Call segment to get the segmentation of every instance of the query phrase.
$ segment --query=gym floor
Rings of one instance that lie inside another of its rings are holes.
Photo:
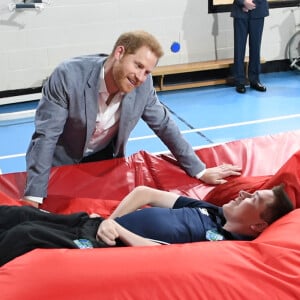
[[[300,129],[300,73],[293,71],[270,73],[261,75],[261,82],[267,86],[267,93],[258,92],[247,87],[247,92],[243,94],[238,94],[233,87],[223,85],[158,93],[161,102],[168,107],[185,138],[190,142],[195,149],[225,142],[296,130]],[[34,129],[34,112],[38,101],[25,102],[0,105],[0,138],[1,142],[0,153],[0,168],[4,174],[25,171],[25,155],[27,147]],[[140,121],[131,135],[127,147],[127,156],[142,149],[152,153],[168,152],[166,148],[147,126],[144,122]]]

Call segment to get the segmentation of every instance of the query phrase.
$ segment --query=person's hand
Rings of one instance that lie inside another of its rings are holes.
[[[208,184],[214,184],[212,185],[222,184],[228,181],[223,178],[225,178],[231,176],[237,176],[241,175],[241,169],[239,166],[228,164],[223,164],[221,165],[216,167],[208,168],[205,170],[205,172],[199,179]]]
[[[117,229],[119,225],[112,219],[107,219],[103,221],[102,221],[98,229],[96,239],[100,239],[105,243],[110,246],[112,246],[116,245],[116,241],[115,241],[119,236],[118,230]]]
[[[243,10],[247,12],[247,11],[252,10],[256,8],[256,4],[252,1],[254,0],[245,0],[244,3],[244,5]]]

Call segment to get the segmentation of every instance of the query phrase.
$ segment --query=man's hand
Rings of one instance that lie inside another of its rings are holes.
[[[145,238],[134,233],[128,230],[122,226],[112,219],[105,219],[100,225],[98,229],[96,238],[101,240],[110,246],[116,246],[116,239],[119,238],[125,245],[130,246],[153,246],[162,245],[158,241],[154,241],[150,239]]]
[[[119,224],[117,223],[112,219],[107,219],[103,221],[102,221],[98,229],[96,238],[98,239],[98,238],[102,240],[105,243],[110,246],[112,246],[116,245],[116,239],[119,238],[118,228]]]
[[[241,175],[241,168],[237,166],[229,164],[223,164],[223,165],[206,169],[204,174],[199,179],[208,184],[214,184],[212,185],[221,184],[228,182],[224,178],[231,176],[237,176]]]
[[[254,0],[245,0],[244,3],[243,11],[248,12],[250,10],[252,10],[256,8],[256,4],[252,1]]]

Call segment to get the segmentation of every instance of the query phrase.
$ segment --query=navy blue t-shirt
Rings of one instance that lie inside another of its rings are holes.
[[[172,244],[177,243],[185,243],[212,240],[249,240],[248,236],[242,236],[230,233],[222,228],[226,221],[223,215],[222,208],[216,206],[201,200],[197,200],[181,196],[176,201],[173,208],[164,208],[156,207],[146,208],[136,211],[115,219],[115,221],[130,231],[147,238]]]

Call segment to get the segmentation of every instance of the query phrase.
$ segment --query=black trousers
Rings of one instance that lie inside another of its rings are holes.
[[[33,207],[23,206],[0,206],[0,266],[13,259],[34,249],[39,248],[51,249],[56,248],[64,248],[75,249],[79,247],[74,241],[81,239],[87,239],[95,248],[108,247],[105,243],[96,240],[96,235],[99,225],[103,219],[101,218],[89,218],[88,214],[84,213],[80,213],[65,215],[54,214],[45,212]]]
[[[249,81],[254,83],[259,81],[259,75],[261,70],[260,59],[261,44],[264,24],[264,17],[260,18],[254,19],[248,19],[234,18],[234,72],[235,80],[236,84],[246,84],[246,75],[248,76]],[[249,61],[248,74],[245,73],[244,63],[246,48],[247,39],[249,36]]]

